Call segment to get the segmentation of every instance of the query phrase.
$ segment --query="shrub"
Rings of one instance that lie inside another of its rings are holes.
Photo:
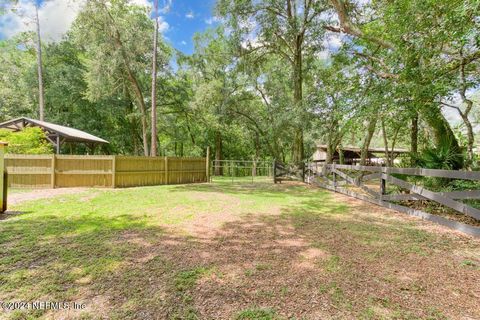
[[[454,170],[458,170],[464,168],[464,154],[461,149],[462,148],[452,146],[452,143],[447,139],[439,141],[439,144],[435,147],[426,148],[421,154],[417,161],[418,166],[425,168],[431,169]],[[435,178],[430,177],[426,178],[423,178],[425,187],[440,190],[447,186],[451,179],[445,178]]]
[[[463,152],[459,148],[453,147],[451,143],[447,140],[440,142],[438,146],[430,148],[426,148],[423,152],[418,160],[417,160],[420,166],[431,169],[456,170],[463,168],[464,164],[464,157]]]
[[[40,128],[30,127],[17,132],[13,132],[5,129],[0,129],[0,141],[4,141],[8,143],[7,153],[16,154],[46,154],[53,153],[53,147],[48,141],[44,132]]]

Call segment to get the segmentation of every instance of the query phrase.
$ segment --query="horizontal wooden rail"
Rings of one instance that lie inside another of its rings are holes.
[[[51,171],[12,171],[14,172],[9,171],[8,173],[9,177],[11,175],[51,175]]]
[[[325,166],[330,169],[334,166],[338,169],[361,171],[370,172],[380,172],[392,174],[398,174],[429,177],[449,178],[453,179],[474,180],[480,180],[480,171],[472,171],[450,170],[431,169],[419,168],[406,168],[384,167],[375,166],[341,165],[339,164],[331,165],[330,164]]]
[[[480,237],[480,227],[469,225],[438,216],[397,204],[401,201],[415,201],[426,200],[435,202],[472,218],[480,221],[480,210],[457,200],[470,199],[480,199],[480,190],[453,191],[447,192],[435,192],[423,187],[408,182],[394,175],[416,176],[480,181],[480,172],[415,168],[403,168],[330,164],[325,165],[311,164],[306,164],[309,174],[305,179],[307,183],[313,184],[363,200],[429,220],[443,225],[475,236]],[[406,193],[386,194],[386,182],[399,188],[398,191]],[[372,189],[375,185],[370,182],[377,179],[380,192]],[[356,172],[360,174],[352,176]],[[369,185],[364,183],[370,181]],[[355,191],[356,187],[360,192]]]

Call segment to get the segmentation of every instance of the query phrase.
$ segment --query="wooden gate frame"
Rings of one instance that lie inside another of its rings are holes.
[[[308,164],[310,175],[305,178],[307,183],[312,184],[362,200],[428,220],[450,228],[480,238],[480,227],[476,227],[435,215],[390,202],[391,201],[414,200],[428,200],[436,202],[480,221],[480,210],[455,200],[464,199],[480,199],[480,190],[444,192],[434,192],[423,187],[413,185],[391,175],[396,174],[430,177],[450,178],[476,181],[480,180],[480,172],[447,170],[415,168],[397,168],[391,167],[340,165],[335,163],[322,165],[320,170],[316,164]],[[409,191],[409,194],[400,194],[386,195],[386,186],[387,182]],[[380,192],[373,190],[364,184],[363,182],[380,178],[379,186]],[[350,170],[363,172],[368,174],[353,178],[341,170]],[[346,185],[352,185],[359,188],[367,194],[367,196],[342,187]]]
[[[288,164],[284,163],[274,160],[273,165],[273,179],[275,184],[284,181],[300,181],[305,182],[305,163],[293,164]]]

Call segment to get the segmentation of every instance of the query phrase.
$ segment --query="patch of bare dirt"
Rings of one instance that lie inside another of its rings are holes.
[[[87,188],[58,188],[56,189],[42,189],[34,190],[26,192],[13,193],[8,195],[8,205],[14,205],[19,204],[23,202],[44,199],[52,198],[65,195],[76,194],[84,192],[88,190]],[[92,194],[85,197],[85,202],[92,198]]]
[[[174,229],[122,233],[115,245],[127,244],[134,248],[120,268],[94,284],[98,291],[87,300],[93,304],[96,296],[101,297],[99,306],[107,309],[98,316],[115,312],[116,318],[135,319],[185,319],[190,311],[199,319],[233,319],[240,310],[256,307],[273,308],[284,318],[321,319],[357,319],[374,311],[376,318],[416,318],[480,319],[480,269],[475,266],[480,255],[480,241],[410,216],[337,194],[331,194],[333,202],[347,204],[349,211],[322,215],[297,206],[278,208],[273,215],[255,214],[240,216],[235,211],[232,197],[220,215],[201,215],[190,222],[192,233],[186,237]],[[210,270],[184,291],[175,290],[175,280],[179,272],[193,270],[200,267]],[[217,193],[196,195],[206,200]],[[466,258],[473,263],[461,264]],[[87,283],[89,279],[78,280]],[[89,313],[95,315],[96,309]]]

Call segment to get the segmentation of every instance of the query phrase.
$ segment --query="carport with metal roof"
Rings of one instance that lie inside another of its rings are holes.
[[[15,131],[20,131],[28,127],[39,127],[45,132],[47,140],[54,145],[57,154],[59,154],[61,146],[65,143],[83,143],[93,150],[98,144],[107,144],[110,142],[83,131],[65,126],[24,117],[14,119],[1,123],[0,124],[0,129],[5,129]]]

